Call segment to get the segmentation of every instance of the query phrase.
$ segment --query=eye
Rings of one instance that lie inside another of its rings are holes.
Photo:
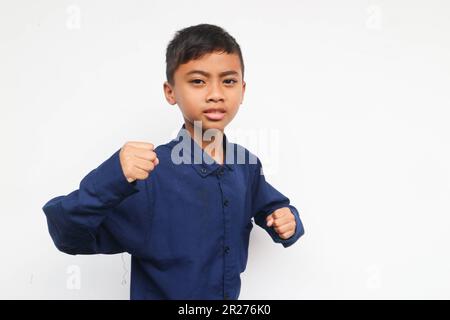
[[[227,79],[223,81],[227,84],[234,84],[238,82],[234,79]],[[231,81],[231,83],[229,82],[226,81]]]
[[[203,83],[203,80],[199,79],[195,79],[188,82],[191,82],[189,83],[197,84],[201,84],[202,81]]]

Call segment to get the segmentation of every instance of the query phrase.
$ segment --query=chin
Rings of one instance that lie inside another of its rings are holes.
[[[203,122],[202,127],[204,131],[208,130],[209,129],[214,129],[222,131],[224,130],[226,125],[217,123],[213,123]]]
[[[226,122],[222,121],[214,121],[198,118],[200,119],[195,120],[192,122],[190,123],[194,124],[194,122],[201,122],[202,131],[203,130],[212,129],[216,129],[223,130],[227,124]]]

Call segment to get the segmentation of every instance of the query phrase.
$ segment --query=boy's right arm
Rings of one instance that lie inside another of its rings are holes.
[[[135,249],[140,244],[148,229],[149,214],[139,214],[143,211],[142,203],[148,200],[145,192],[139,192],[141,188],[137,180],[145,180],[159,162],[152,144],[140,142],[128,142],[108,159],[82,179],[79,189],[65,196],[60,196],[52,199],[43,206],[43,210],[47,218],[49,232],[56,246],[60,251],[71,254],[89,254],[102,253],[109,254],[127,251],[133,254]]]

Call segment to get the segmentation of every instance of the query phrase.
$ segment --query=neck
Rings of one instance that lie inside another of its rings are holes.
[[[223,144],[224,134],[223,130],[218,129],[214,129],[209,132],[205,135],[206,130],[201,127],[197,127],[185,120],[185,126],[191,137],[199,146],[217,162],[221,164],[223,163]]]

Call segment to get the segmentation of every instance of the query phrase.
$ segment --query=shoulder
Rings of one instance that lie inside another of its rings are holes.
[[[172,149],[174,144],[174,140],[173,140],[169,142],[164,144],[159,145],[153,150],[157,153],[158,157],[160,156],[164,156],[170,153]]]

